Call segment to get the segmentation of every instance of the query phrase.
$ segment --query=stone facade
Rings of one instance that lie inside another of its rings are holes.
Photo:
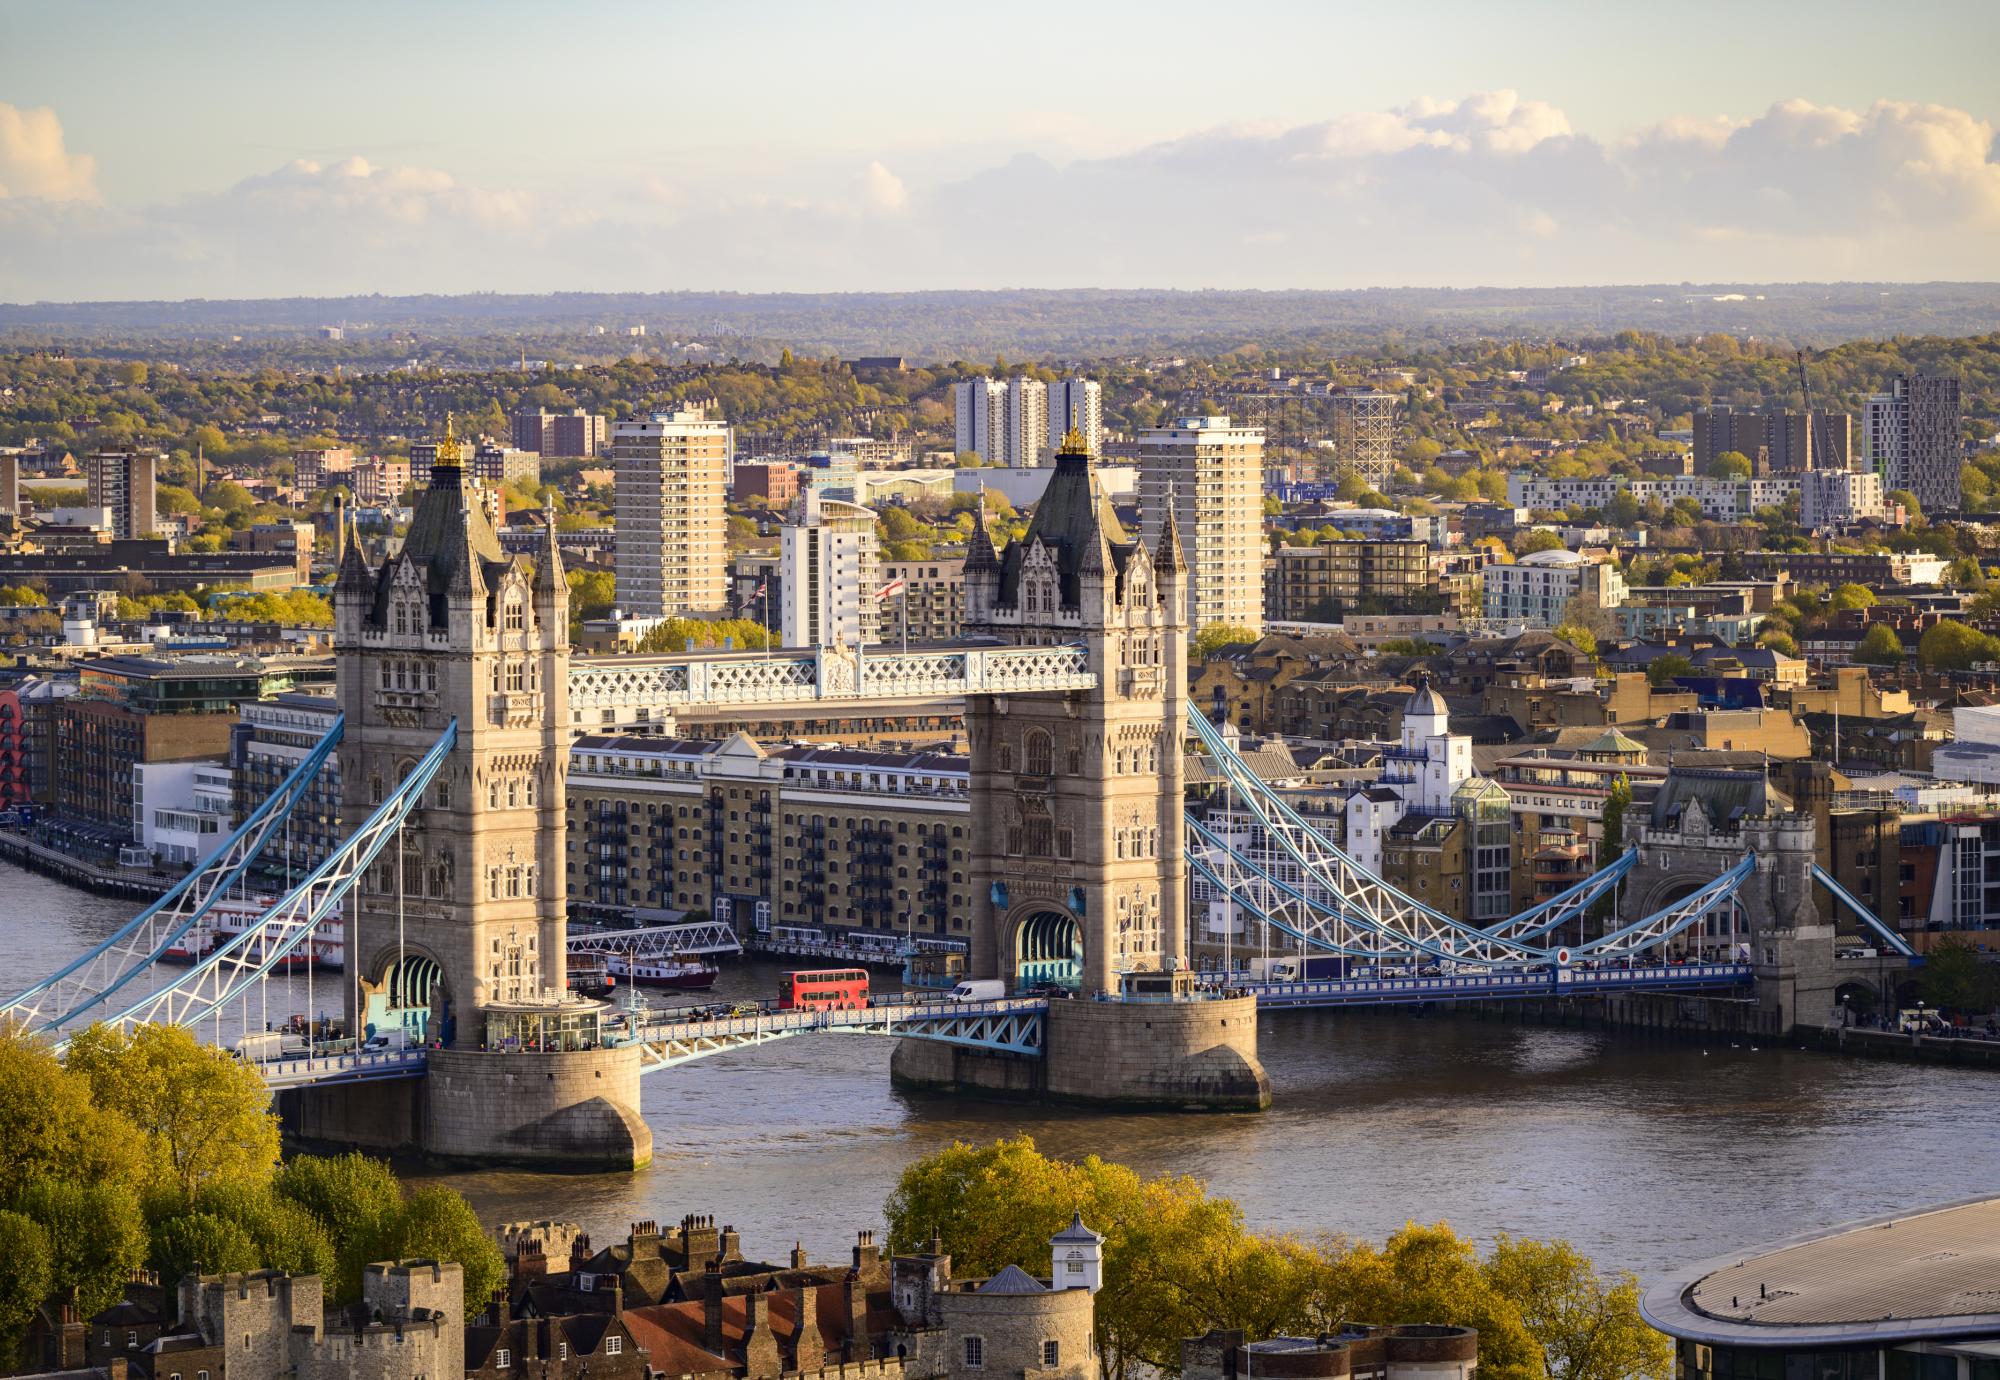
[[[464,1375],[462,1269],[454,1262],[410,1261],[367,1265],[363,1274],[361,1303],[327,1316],[320,1278],[268,1271],[212,1276],[185,1275],[179,1288],[181,1332],[162,1337],[152,1345],[152,1372],[252,1376],[291,1376],[303,1380],[436,1380]]]
[[[340,750],[343,832],[353,835],[450,725],[457,738],[422,802],[354,891],[348,923],[350,1026],[369,1034],[390,1028],[431,1045],[422,1147],[436,1154],[551,1162],[568,1167],[632,1167],[651,1159],[651,1136],[638,1117],[638,1051],[595,1049],[597,1005],[570,998],[565,989],[565,778],[569,767],[568,588],[551,521],[535,558],[505,556],[448,432],[400,553],[373,569],[350,539],[336,581],[337,698],[347,726]],[[345,1099],[344,1089],[297,1100],[324,1127],[350,1120],[328,1105]],[[500,1012],[517,1038],[497,1039],[492,1030]],[[483,1052],[503,1043],[555,1053]]]
[[[1010,981],[1053,979],[1092,993],[1112,993],[1120,971],[1171,967],[1184,959],[1186,878],[1181,813],[1187,674],[1186,573],[1173,521],[1167,522],[1157,554],[1125,535],[1096,482],[1088,454],[1063,453],[1024,538],[997,555],[983,527],[976,528],[965,564],[967,632],[1027,645],[1081,645],[1100,684],[1089,692],[968,696],[966,718],[971,757],[975,915],[968,964],[971,975]]]

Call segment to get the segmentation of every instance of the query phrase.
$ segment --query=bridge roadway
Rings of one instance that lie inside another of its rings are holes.
[[[690,1017],[671,1010],[639,1016],[620,1012],[609,1025],[613,1043],[641,1045],[642,1072],[654,1072],[725,1052],[815,1033],[867,1034],[936,1040],[970,1047],[1036,1056],[1043,1052],[1048,997],[1018,997],[972,1002],[898,995],[852,1009],[781,1010],[770,1007],[682,1008],[703,1013]],[[1475,1000],[1589,996],[1617,992],[1678,992],[1725,989],[1750,983],[1753,972],[1748,964],[1660,964],[1619,968],[1518,971],[1463,975],[1234,984],[1231,989],[1255,994],[1260,1008],[1287,1009],[1414,1005]],[[423,1049],[292,1056],[259,1065],[273,1089],[419,1076],[425,1069]]]

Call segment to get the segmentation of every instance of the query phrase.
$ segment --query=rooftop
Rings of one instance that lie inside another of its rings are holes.
[[[1798,1349],[1817,1344],[1900,1341],[1921,1338],[2000,1336],[2000,1196],[1858,1222],[1695,1266],[1647,1289],[1642,1308],[1651,1324],[1677,1337]]]

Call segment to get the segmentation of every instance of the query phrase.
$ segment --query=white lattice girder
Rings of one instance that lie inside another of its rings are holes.
[[[224,899],[272,839],[280,836],[294,807],[311,790],[322,768],[343,735],[344,719],[337,718],[325,735],[225,841],[191,873],[121,929],[57,972],[14,997],[0,1011],[0,1023],[23,1025],[48,1032],[99,1012],[157,965],[165,953],[198,925],[218,901]]]
[[[677,955],[739,954],[744,950],[730,922],[712,919],[708,920],[622,930],[598,930],[585,933],[570,933],[565,942],[570,954],[599,953],[624,955],[642,961],[670,958]]]
[[[573,713],[636,708],[718,707],[847,699],[928,699],[957,697],[972,693],[1027,693],[1090,689],[1097,683],[1082,646],[980,646],[943,650],[932,648],[904,653],[887,647],[860,649],[823,648],[762,656],[734,653],[664,659],[615,658],[579,659],[571,663],[569,699]]]
[[[641,1046],[642,1071],[651,1072],[723,1052],[811,1033],[852,1033],[926,1039],[1035,1056],[1042,1052],[1047,1000],[1039,998],[1008,998],[988,1002],[956,1003],[945,1000],[883,1003],[855,1010],[766,1011],[751,1015],[695,1020],[652,1019],[639,1022],[630,1038]]]
[[[106,1018],[114,1026],[160,1023],[190,1026],[208,1018],[241,997],[307,941],[315,927],[336,914],[348,892],[401,829],[410,812],[418,806],[456,741],[457,722],[454,718],[428,752],[344,844],[262,916],[182,974]]]

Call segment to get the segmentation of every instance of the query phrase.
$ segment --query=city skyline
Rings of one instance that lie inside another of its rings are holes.
[[[903,290],[938,287],[1371,287],[1824,279],[1929,280],[1988,276],[2000,241],[1999,105],[1972,57],[2000,38],[2000,18],[1981,6],[1938,3],[1887,29],[1856,5],[1826,9],[1807,33],[1788,13],[1685,7],[1667,33],[1634,16],[1555,5],[1503,17],[1451,5],[1419,36],[1389,16],[1266,4],[1199,31],[1182,11],[1103,6],[1062,20],[1031,5],[1016,26],[892,6],[853,18],[786,6],[757,27],[721,7],[596,5],[529,39],[528,12],[502,6],[481,24],[452,4],[309,33],[303,17],[218,7],[164,25],[142,8],[92,3],[0,17],[0,300],[632,289]],[[675,59],[672,84],[593,79],[593,65],[627,51]],[[1188,65],[1198,32],[1224,45],[1193,84],[1157,79]],[[98,100],[65,77],[87,44]],[[545,100],[569,72],[591,100]]]

